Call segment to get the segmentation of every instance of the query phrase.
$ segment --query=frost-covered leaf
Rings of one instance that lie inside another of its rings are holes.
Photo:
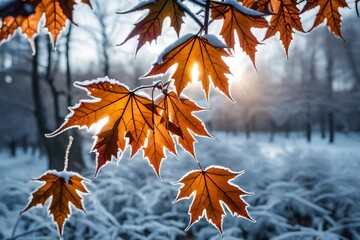
[[[145,156],[148,158],[150,163],[159,177],[160,177],[160,171],[161,163],[165,157],[164,150],[167,149],[176,156],[176,151],[175,144],[172,137],[176,136],[180,145],[195,158],[195,150],[194,145],[196,141],[193,134],[204,137],[211,137],[207,131],[202,121],[192,114],[195,112],[206,110],[200,107],[193,101],[183,96],[179,96],[173,91],[164,91],[164,95],[157,100],[156,104],[163,109],[159,118],[155,120],[155,126],[148,136],[148,144],[144,149]]]
[[[235,48],[235,30],[241,47],[247,54],[251,59],[255,66],[255,60],[256,46],[260,43],[256,38],[251,31],[251,28],[268,28],[268,21],[264,18],[264,14],[254,12],[253,14],[250,9],[248,11],[249,13],[242,11],[241,12],[239,8],[240,4],[234,1],[227,1],[221,4],[215,3],[212,4],[212,12],[211,17],[214,19],[223,19],[223,23],[221,31],[221,35],[223,36],[226,43],[230,48]]]
[[[76,127],[80,128],[83,127],[90,128],[91,125],[97,123],[104,118],[108,117],[107,123],[96,136],[95,144],[93,149],[97,154],[97,163],[96,174],[102,166],[111,160],[113,155],[117,159],[119,151],[124,151],[127,145],[127,139],[132,149],[131,156],[135,155],[145,143],[149,128],[153,130],[153,115],[158,115],[158,107],[153,104],[152,100],[144,96],[129,90],[126,86],[121,84],[116,81],[105,78],[97,80],[76,83],[76,86],[87,91],[89,95],[94,99],[90,100],[82,100],[79,105],[71,108],[72,114],[67,117],[64,124],[58,129],[47,136],[52,137],[70,128]]]
[[[49,171],[36,180],[37,181],[45,182],[44,185],[33,192],[31,199],[28,205],[21,213],[25,212],[39,204],[44,206],[45,202],[51,197],[52,197],[51,203],[49,207],[49,213],[53,216],[53,220],[56,222],[60,237],[62,235],[64,224],[68,218],[72,214],[68,203],[72,203],[76,208],[85,211],[82,203],[82,199],[78,192],[84,193],[88,193],[86,188],[82,182],[87,180],[77,174],[72,172],[59,172],[52,170],[54,171]]]
[[[2,25],[0,31],[0,41],[6,39],[14,34],[15,30],[21,28],[23,33],[32,41],[33,37],[37,33],[37,29],[40,21],[43,15],[45,16],[45,26],[49,32],[52,37],[53,43],[55,46],[58,36],[65,26],[67,18],[72,22],[72,16],[74,8],[74,5],[78,4],[78,2],[74,0],[28,0],[20,2],[25,6],[17,5],[18,10],[22,8],[27,9],[32,7],[35,9],[30,11],[32,14],[21,14],[17,11],[12,11],[8,14],[1,17]],[[89,0],[82,0],[83,3],[90,5]]]
[[[222,58],[231,56],[227,50],[226,51],[227,46],[221,42],[218,38],[212,35],[199,36],[191,34],[187,34],[170,46],[159,56],[157,61],[149,72],[143,77],[147,77],[165,74],[171,66],[178,64],[175,72],[172,77],[174,79],[174,83],[178,96],[182,93],[186,86],[192,82],[192,73],[194,65],[198,63],[199,81],[200,81],[206,96],[208,99],[211,83],[229,98],[231,99],[228,80],[225,74],[230,74],[229,68]]]
[[[182,22],[183,24],[182,18],[184,17],[184,13],[179,5],[177,0],[149,0],[139,4],[132,9],[128,11],[124,12],[120,12],[120,14],[130,13],[145,10],[149,10],[148,14],[141,20],[135,24],[135,27],[124,41],[123,44],[135,36],[139,36],[138,41],[137,47],[137,51],[147,42],[151,42],[161,35],[162,31],[162,27],[164,20],[168,17],[170,17],[171,25],[179,36]]]
[[[222,223],[225,213],[224,208],[221,204],[225,205],[232,215],[240,216],[251,221],[254,221],[249,215],[247,209],[246,209],[248,205],[241,197],[249,194],[237,186],[228,182],[231,180],[242,174],[242,172],[233,172],[225,168],[217,166],[212,166],[204,170],[193,171],[188,173],[176,183],[183,185],[179,189],[176,201],[193,196],[193,200],[189,209],[190,221],[187,230],[195,223],[204,216],[212,224],[222,233]]]

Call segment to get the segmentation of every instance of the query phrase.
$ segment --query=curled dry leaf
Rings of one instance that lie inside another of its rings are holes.
[[[68,218],[72,214],[68,203],[72,203],[77,209],[85,211],[82,203],[82,199],[78,192],[84,193],[88,193],[87,188],[83,185],[83,181],[87,181],[88,180],[79,175],[75,173],[71,172],[58,172],[53,170],[47,172],[39,178],[34,180],[38,181],[45,182],[45,184],[33,192],[31,199],[28,205],[21,213],[23,213],[34,207],[35,207],[39,204],[43,206],[48,199],[52,196],[52,199],[49,208],[49,212],[53,217],[54,222],[57,224],[59,235],[62,236],[64,224]]]
[[[193,196],[192,202],[189,208],[190,221],[186,230],[190,228],[190,227],[204,216],[211,223],[222,233],[222,222],[225,215],[224,206],[221,204],[225,205],[232,215],[240,216],[251,221],[255,221],[249,216],[247,209],[248,204],[240,197],[251,194],[249,194],[237,186],[229,182],[230,180],[236,178],[244,172],[233,172],[225,168],[217,166],[211,166],[204,170],[200,170],[189,172],[181,179],[177,183],[182,185],[179,189],[176,201],[183,199],[187,199]]]
[[[2,21],[2,25],[0,31],[0,41],[6,39],[14,34],[15,30],[21,28],[23,33],[32,41],[33,38],[37,31],[39,23],[43,15],[45,15],[45,26],[48,30],[52,37],[53,43],[55,46],[58,36],[65,26],[67,18],[73,23],[72,17],[74,6],[78,3],[74,0],[28,0],[26,1],[22,1],[22,5],[26,5],[34,8],[31,14],[20,14],[15,11],[14,14],[9,14],[1,19]],[[90,5],[90,1],[86,0],[81,1],[86,4]],[[23,7],[19,4],[18,8],[20,9]]]
[[[162,53],[152,68],[144,77],[148,77],[165,74],[171,66],[178,64],[175,72],[172,76],[177,94],[180,95],[188,84],[192,83],[192,74],[193,68],[196,63],[198,64],[199,79],[208,100],[211,83],[216,87],[230,99],[231,99],[228,80],[225,74],[230,74],[229,68],[221,57],[230,57],[230,53],[226,50],[227,46],[224,44],[213,35],[201,36],[189,34],[181,38]]]

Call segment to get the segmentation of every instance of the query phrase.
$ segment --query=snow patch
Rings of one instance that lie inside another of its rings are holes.
[[[245,7],[237,1],[235,0],[226,0],[223,2],[218,3],[221,4],[225,4],[230,5],[239,11],[247,15],[255,17],[266,16],[266,14],[250,9]],[[215,0],[214,2],[216,2]]]
[[[188,40],[192,37],[196,35],[189,33],[181,37],[173,43],[171,44],[167,47],[164,50],[158,57],[156,61],[156,64],[161,64],[163,61],[164,56],[170,52],[174,49]]]
[[[206,34],[208,35],[204,35],[203,38],[207,39],[210,45],[211,45],[217,48],[227,48],[229,47],[214,35],[210,34]]]

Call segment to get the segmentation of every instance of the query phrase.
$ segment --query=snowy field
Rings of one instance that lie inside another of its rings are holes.
[[[219,140],[199,139],[197,146],[197,155],[204,168],[210,165],[222,165],[234,171],[245,170],[245,173],[234,181],[247,191],[256,195],[244,198],[251,204],[248,212],[258,222],[254,224],[241,218],[235,218],[227,215],[224,220],[224,230],[223,239],[271,239],[275,240],[290,239],[360,239],[360,134],[337,135],[336,144],[330,145],[324,140],[315,137],[310,145],[301,134],[293,134],[287,139],[277,134],[273,143],[268,141],[269,135],[254,135],[248,141],[243,134],[236,135],[216,132],[212,134]],[[109,164],[101,170],[98,177],[94,178],[95,165],[93,155],[86,154],[90,167],[81,174],[94,181],[87,185],[93,194],[85,196],[86,214],[76,210],[65,226],[64,239],[205,239],[221,239],[220,235],[214,227],[203,220],[194,225],[187,233],[183,231],[189,220],[187,212],[191,200],[185,200],[172,204],[176,196],[178,187],[169,183],[176,181],[189,170],[197,169],[197,165],[188,154],[178,149],[179,159],[171,156],[162,165],[162,181],[158,180],[152,169],[147,164],[140,154],[130,161],[126,157],[118,164]],[[39,176],[46,170],[46,160],[37,154],[23,153],[19,150],[17,158],[11,158],[7,152],[0,152],[0,239],[57,239],[57,232],[55,226],[50,220],[43,208],[32,209],[19,217],[19,212],[26,206],[29,193],[40,185],[30,180]]]

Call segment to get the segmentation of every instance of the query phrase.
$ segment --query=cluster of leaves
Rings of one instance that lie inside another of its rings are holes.
[[[179,190],[177,200],[193,196],[193,201],[189,209],[191,219],[189,227],[204,216],[221,232],[224,212],[221,202],[226,206],[232,214],[252,220],[246,209],[247,205],[240,197],[249,194],[228,182],[240,174],[218,166],[213,166],[204,170],[196,159],[194,145],[196,141],[194,136],[211,137],[200,120],[192,113],[204,110],[193,101],[181,94],[192,81],[192,70],[197,64],[199,73],[198,80],[201,84],[208,101],[212,84],[231,100],[228,78],[229,68],[223,58],[231,56],[235,49],[237,36],[240,45],[255,65],[256,46],[260,43],[251,31],[251,28],[266,28],[265,40],[279,33],[287,54],[295,30],[304,32],[300,16],[314,8],[319,7],[312,29],[324,22],[336,36],[341,37],[341,16],[338,9],[348,7],[346,0],[308,0],[303,5],[303,1],[281,0],[225,0],[221,1],[209,0],[148,0],[121,14],[127,14],[138,11],[148,10],[147,14],[135,26],[123,43],[138,35],[138,43],[136,52],[148,42],[155,40],[161,35],[163,22],[168,17],[179,38],[176,42],[164,50],[145,77],[152,77],[166,74],[173,65],[177,66],[169,81],[165,83],[160,82],[150,86],[143,86],[131,91],[124,85],[114,80],[105,79],[76,83],[77,87],[86,90],[93,99],[81,101],[79,105],[71,108],[71,113],[60,128],[47,137],[52,137],[70,128],[87,128],[103,119],[109,118],[104,126],[96,135],[93,149],[97,154],[96,160],[97,164],[96,173],[114,157],[119,160],[122,152],[130,145],[132,157],[141,150],[160,179],[161,162],[166,158],[165,150],[177,155],[175,141],[195,158],[200,169],[186,174],[178,183],[183,185]],[[65,26],[66,18],[72,22],[73,6],[81,2],[91,6],[89,0],[23,0],[9,3],[0,13],[2,24],[0,32],[0,40],[6,39],[19,29],[32,40],[36,33],[40,21],[45,15],[45,25],[53,39],[54,46],[59,34]],[[52,195],[53,201],[50,207],[50,211],[58,225],[60,236],[65,221],[70,213],[68,205],[71,201],[78,209],[83,209],[81,200],[76,191],[87,192],[81,182],[84,179],[72,174],[69,179],[65,171],[45,173],[39,180],[47,183],[33,194],[32,199],[25,211],[38,204],[43,204]],[[189,34],[179,37],[185,15],[189,17],[199,25],[199,31],[195,34]],[[213,20],[223,20],[222,28],[219,35],[225,40],[225,44],[216,36],[208,33]],[[200,7],[204,15],[203,19],[188,7],[187,3],[192,3]],[[140,90],[151,90],[151,97],[145,94]]]

